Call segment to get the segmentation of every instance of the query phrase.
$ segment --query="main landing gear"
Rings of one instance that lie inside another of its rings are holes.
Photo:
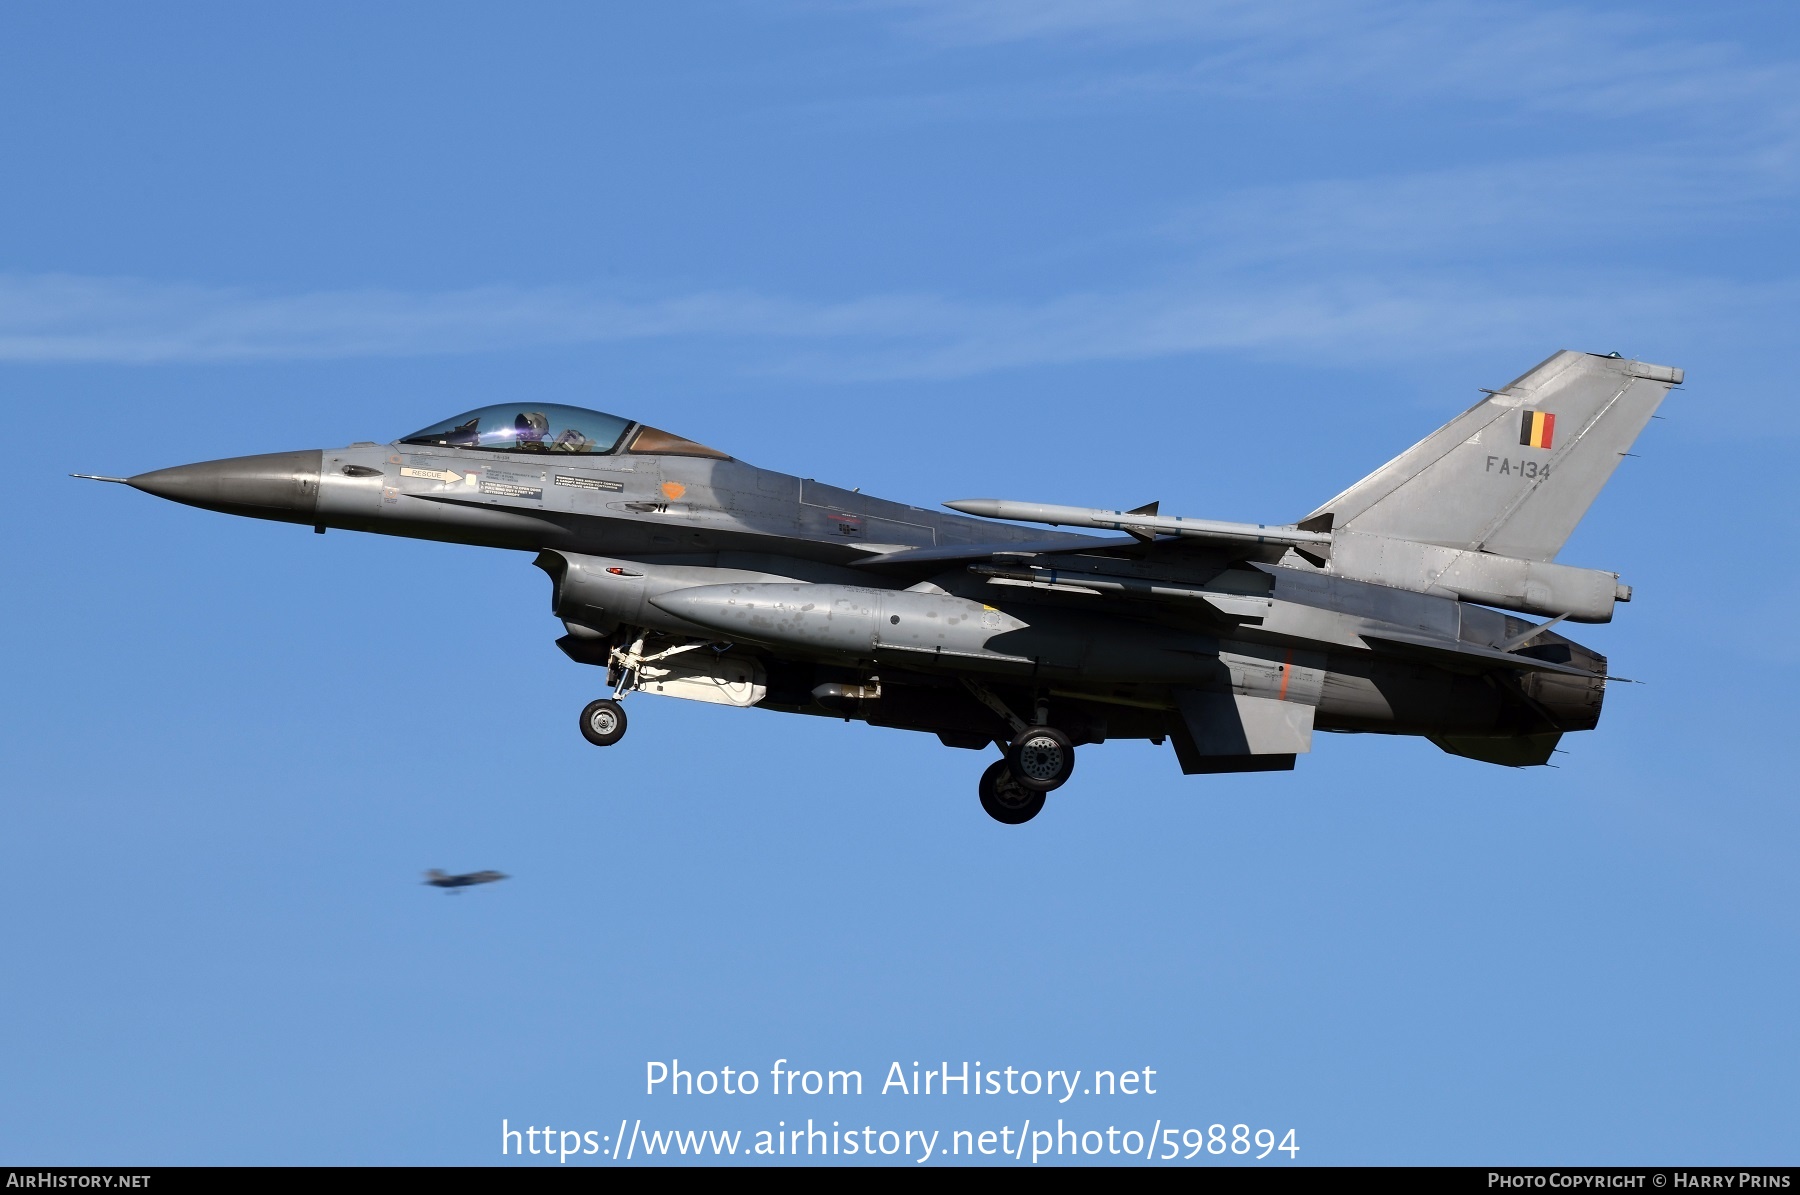
[[[1043,809],[1047,793],[1060,787],[1071,777],[1075,762],[1074,743],[1065,733],[1048,724],[1048,703],[1040,697],[1035,710],[1035,724],[1027,724],[986,687],[965,680],[965,684],[976,698],[1000,715],[1014,728],[1015,736],[1005,748],[1003,758],[986,768],[979,783],[979,797],[984,810],[1002,824],[1015,825],[1029,821]]]
[[[1029,728],[1017,735],[1006,749],[1004,761],[1018,781],[1027,788],[1042,792],[1049,792],[1062,786],[1073,772],[1075,761],[1074,745],[1068,736],[1053,727],[1042,725]]]
[[[983,809],[996,820],[1007,825],[1021,824],[1034,818],[1044,807],[1046,796],[1045,792],[1026,788],[1015,776],[1006,760],[999,760],[991,764],[980,777],[979,796]]]
[[[989,766],[982,775],[978,790],[982,806],[989,815],[1004,824],[1015,825],[1031,820],[1043,809],[1047,793],[1061,787],[1071,775],[1074,767],[1074,746],[1067,736],[1049,725],[1028,728],[1016,736],[1006,749],[1004,757]]]

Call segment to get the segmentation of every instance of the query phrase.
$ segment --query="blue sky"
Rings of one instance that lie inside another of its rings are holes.
[[[500,1125],[759,1129],[810,1117],[899,1129],[1243,1124],[1297,1132],[1301,1162],[1789,1162],[1800,1152],[1794,720],[1792,351],[1800,294],[1800,26],[1777,5],[1022,2],[838,4],[7,7],[0,21],[0,395],[22,436],[0,481],[9,554],[0,816],[0,1162],[497,1163]],[[1689,371],[1561,558],[1622,572],[1639,599],[1581,637],[1632,679],[1550,770],[1491,769],[1411,741],[1328,735],[1292,775],[1182,778],[1169,751],[1129,742],[1084,751],[1076,777],[1027,828],[993,825],[974,801],[981,757],[898,731],[637,698],[630,737],[603,755],[577,737],[574,715],[602,681],[557,653],[545,579],[520,555],[239,521],[64,477],[396,436],[464,409],[524,394],[641,417],[758,463],[925,505],[977,494],[1270,521],[1292,519],[1560,347],[1621,352]],[[1158,1070],[1158,1095],[1077,1101],[644,1097],[646,1061],[856,1068],[876,1077],[893,1061]],[[452,900],[416,884],[426,867],[504,869],[514,880]]]

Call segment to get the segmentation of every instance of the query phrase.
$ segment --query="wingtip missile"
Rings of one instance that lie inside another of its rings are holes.
[[[1294,546],[1332,543],[1331,532],[1306,530],[1290,525],[1262,525],[1158,515],[1156,502],[1133,510],[1109,510],[993,499],[968,499],[945,503],[948,508],[979,517],[1062,526],[1078,526],[1120,531],[1141,537],[1161,535],[1228,542]]]
[[[999,513],[1000,508],[1008,504],[996,499],[966,499],[943,503],[949,509],[974,516],[986,518],[1003,518],[1008,517]]]

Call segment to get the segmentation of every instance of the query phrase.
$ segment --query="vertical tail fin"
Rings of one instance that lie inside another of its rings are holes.
[[[1682,369],[1564,350],[1483,400],[1408,450],[1311,513],[1309,520],[1328,515],[1336,529],[1535,561],[1552,561],[1671,387],[1684,379]]]

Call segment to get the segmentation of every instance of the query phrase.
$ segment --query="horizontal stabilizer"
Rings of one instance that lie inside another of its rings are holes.
[[[1450,666],[1460,664],[1469,671],[1487,671],[1495,667],[1554,673],[1589,678],[1596,675],[1586,669],[1474,644],[1384,628],[1380,633],[1362,632],[1360,637],[1375,650],[1396,649],[1402,654],[1425,655],[1437,663]]]
[[[1183,775],[1214,774],[1295,770],[1296,754],[1204,756],[1185,751],[1178,736],[1174,743]]]
[[[1506,736],[1428,735],[1430,741],[1448,753],[1483,762],[1512,767],[1539,766],[1547,763],[1557,746],[1562,733],[1553,731],[1533,734]]]

